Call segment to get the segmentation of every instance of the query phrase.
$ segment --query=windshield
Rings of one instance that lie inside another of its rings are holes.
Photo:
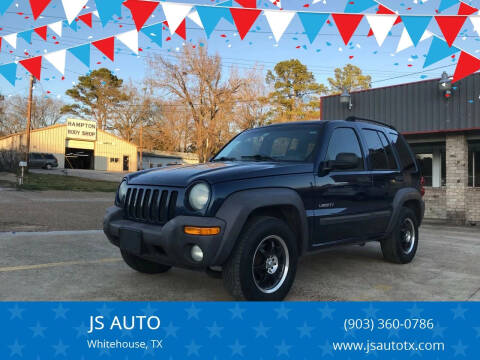
[[[228,145],[216,155],[213,161],[277,161],[300,162],[312,162],[318,140],[319,129],[318,126],[302,125],[294,128],[290,127],[273,127],[257,129],[244,132],[231,141]]]

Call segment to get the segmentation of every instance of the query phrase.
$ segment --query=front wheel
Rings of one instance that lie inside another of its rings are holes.
[[[223,269],[224,286],[235,298],[256,301],[276,301],[283,300],[288,293],[293,283],[296,271],[298,255],[296,237],[286,223],[274,217],[258,217],[248,223],[233,250]]]
[[[127,265],[133,269],[141,273],[148,274],[155,274],[164,273],[170,270],[171,266],[166,265],[153,262],[144,259],[130,253],[124,250],[121,250],[122,257]]]

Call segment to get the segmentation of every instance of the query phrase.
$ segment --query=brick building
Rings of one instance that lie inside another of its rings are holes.
[[[448,76],[437,79],[354,92],[341,95],[322,97],[322,120],[343,119],[349,116],[356,116],[381,121],[394,126],[405,135],[420,163],[427,184],[425,197],[426,207],[425,217],[461,224],[480,224],[480,74],[474,74],[452,85]]]

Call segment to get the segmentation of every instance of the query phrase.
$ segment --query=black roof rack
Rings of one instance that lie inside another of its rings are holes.
[[[356,116],[350,116],[346,118],[345,121],[353,121],[351,122],[359,121],[363,121],[373,123],[382,126],[387,127],[391,129],[396,130],[393,126],[382,122],[370,119],[358,117]]]

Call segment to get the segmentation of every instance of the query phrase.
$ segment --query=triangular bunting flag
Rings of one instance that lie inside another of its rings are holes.
[[[170,30],[171,34],[173,34],[185,19],[185,18],[190,12],[193,6],[194,5],[176,3],[168,2],[163,2],[161,3],[165,16],[167,23],[168,21],[168,26]]]
[[[73,21],[73,22],[69,24],[67,20],[66,21],[65,19],[64,24],[69,27],[74,31],[77,32],[78,28],[78,21]]]
[[[138,32],[140,30],[146,22],[157,7],[159,2],[139,0],[127,0],[122,4],[130,10]]]
[[[47,31],[48,29],[46,25],[45,26],[39,27],[34,29],[35,33],[41,37],[42,39],[46,41],[47,39]]]
[[[175,33],[181,37],[182,39],[186,40],[186,20],[184,19],[175,31]]]
[[[192,13],[191,11],[187,17],[191,20],[197,25],[202,28],[204,28],[203,24],[201,20],[197,11],[198,10],[193,10]]]
[[[105,39],[104,39],[93,42],[92,43],[93,47],[94,46],[113,62],[114,60],[114,48],[115,44],[114,37],[110,37]]]
[[[363,14],[332,14],[334,21],[346,46],[348,44],[353,34],[357,28],[363,17]]]
[[[1,53],[2,43],[2,37],[0,37],[0,51]]]
[[[453,46],[452,45],[461,29],[465,22],[467,18],[466,16],[434,16],[449,46]]]
[[[53,31],[59,36],[61,37],[63,32],[63,25],[62,21],[59,21],[48,25],[49,28]]]
[[[306,33],[309,39],[310,43],[313,43],[319,32],[323,26],[329,15],[321,13],[317,13],[297,12],[298,15]]]
[[[249,31],[260,14],[262,10],[248,9],[234,8],[230,8],[230,11],[234,20],[234,22],[241,39],[243,40]]]
[[[68,49],[72,54],[86,66],[89,68],[90,66],[90,44],[87,44],[72,48]]]
[[[268,10],[264,10],[264,14],[266,17],[268,23],[277,43],[278,43],[281,38],[295,15],[295,11],[288,11]]]
[[[71,24],[86,4],[87,4],[88,0],[61,0],[67,19],[68,23]]]
[[[26,30],[28,31],[23,31],[18,33],[18,37],[22,38],[23,39],[28,43],[31,43],[31,38],[33,30]]]
[[[452,82],[456,82],[474,73],[480,69],[480,59],[477,58],[469,54],[462,51],[459,58]]]
[[[78,18],[90,28],[92,28],[92,13],[86,13],[88,14],[80,15]]]
[[[402,16],[402,20],[407,31],[414,45],[417,46],[424,33],[428,26],[431,20],[431,16]]]
[[[233,0],[228,0],[226,1],[220,2],[214,5],[217,6],[227,7],[229,8],[234,6],[233,4]],[[224,17],[225,19],[226,20],[232,24],[234,24],[234,22],[231,14],[229,10],[230,9],[226,9],[228,12],[228,16],[226,13]]]
[[[45,9],[49,4],[52,1],[50,0],[29,0],[30,5],[34,19],[35,20],[39,19],[38,18]]]
[[[458,4],[459,0],[441,0],[440,4],[438,9],[440,12],[454,5]]]
[[[16,63],[9,63],[11,64],[0,65],[0,75],[1,75],[13,86],[15,86],[16,77],[17,65]]]
[[[231,14],[228,8],[219,7],[195,6],[206,33],[207,37],[210,37],[214,30],[217,25],[222,18],[231,17]]]
[[[469,16],[470,21],[471,21],[475,31],[480,35],[480,16]]]
[[[424,68],[444,59],[461,50],[453,46],[449,48],[448,44],[444,40],[434,36],[427,55],[425,62],[423,66]]]
[[[397,53],[406,49],[414,46],[414,45],[405,27],[402,32],[401,37],[396,50]],[[433,36],[433,35],[430,31],[426,30],[420,40],[420,42],[425,40]]]
[[[351,1],[349,0],[346,5],[344,12],[347,13],[360,13],[370,8],[371,7],[379,5],[376,1],[372,0],[359,0]]]
[[[0,3],[0,14],[2,14],[3,15],[8,8],[9,8],[13,1],[14,0],[1,0]]]
[[[366,16],[367,20],[374,34],[376,39],[379,46],[382,46],[385,40],[393,25],[397,18],[397,15],[389,15],[371,14]]]
[[[467,4],[463,2],[460,2],[460,4],[457,15],[470,15],[474,14],[480,10]]]
[[[28,71],[38,80],[40,80],[41,76],[42,56],[38,56],[36,57],[35,57],[19,61],[20,64]]]
[[[99,17],[103,26],[105,26],[112,18],[114,14],[121,16],[121,12],[123,0],[96,0],[96,8],[98,12]]]
[[[246,8],[255,8],[257,7],[256,0],[234,0],[243,7]]]
[[[138,55],[139,51],[138,40],[138,33],[136,30],[132,30],[118,35],[115,37],[119,40],[136,54]]]
[[[60,50],[55,52],[49,53],[44,55],[45,59],[48,61],[63,75],[65,74],[66,56],[66,50],[64,49],[65,50]]]
[[[3,39],[11,46],[16,49],[17,45],[17,33],[14,33],[10,34],[3,36]]]
[[[376,13],[377,14],[391,15],[396,14],[394,11],[388,8],[383,5],[379,5],[378,9]],[[394,24],[395,25],[396,25],[402,22],[401,18],[402,17],[398,16]],[[374,34],[371,28],[367,36],[370,37],[374,35]]]
[[[147,36],[154,42],[161,47],[162,47],[162,36],[163,24],[154,24],[154,25],[143,27],[141,31],[142,32]]]

